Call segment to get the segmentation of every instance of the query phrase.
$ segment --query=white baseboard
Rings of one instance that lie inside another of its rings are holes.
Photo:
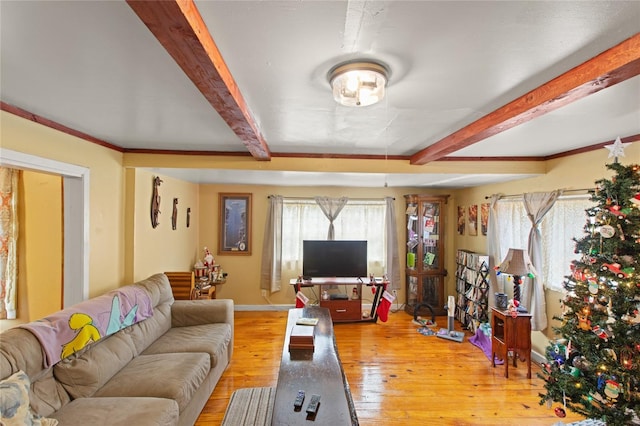
[[[547,362],[546,357],[543,355],[537,352],[532,350],[531,352],[531,356],[532,362],[536,363],[536,364],[540,365]]]
[[[295,305],[289,304],[283,304],[279,305],[271,304],[269,305],[235,305],[234,308],[235,311],[287,311],[290,309],[295,308]]]
[[[296,307],[292,304],[269,304],[267,305],[235,305],[234,308],[235,311],[286,311]],[[370,311],[373,304],[369,303],[370,304],[362,304],[362,311]]]

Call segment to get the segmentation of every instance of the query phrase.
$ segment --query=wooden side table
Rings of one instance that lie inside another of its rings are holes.
[[[513,366],[517,368],[517,361],[519,358],[521,362],[527,361],[527,378],[531,379],[531,319],[532,315],[529,313],[519,313],[513,318],[510,312],[497,309],[492,306],[492,318],[491,322],[492,330],[492,366],[495,367],[496,355],[498,359],[504,360],[505,371],[504,375],[508,379],[509,358],[508,360],[509,352],[512,352]]]

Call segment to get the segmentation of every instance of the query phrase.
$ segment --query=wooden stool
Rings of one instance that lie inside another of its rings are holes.
[[[275,395],[275,389],[270,387],[256,387],[254,388],[241,388],[233,392],[228,405],[222,422],[222,426],[271,426]],[[293,401],[291,407],[293,410]]]

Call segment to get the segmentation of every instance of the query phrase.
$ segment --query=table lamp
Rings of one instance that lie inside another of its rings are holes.
[[[518,249],[510,248],[507,254],[501,264],[495,267],[496,275],[504,274],[511,275],[514,283],[513,296],[514,300],[520,302],[520,286],[522,283],[522,277],[527,275],[530,279],[535,277],[536,271],[532,264],[527,251],[522,249]]]

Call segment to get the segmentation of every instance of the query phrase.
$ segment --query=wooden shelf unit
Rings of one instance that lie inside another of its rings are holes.
[[[461,249],[456,251],[456,312],[455,317],[464,327],[475,333],[481,323],[488,322],[488,301],[489,279],[489,256]]]

